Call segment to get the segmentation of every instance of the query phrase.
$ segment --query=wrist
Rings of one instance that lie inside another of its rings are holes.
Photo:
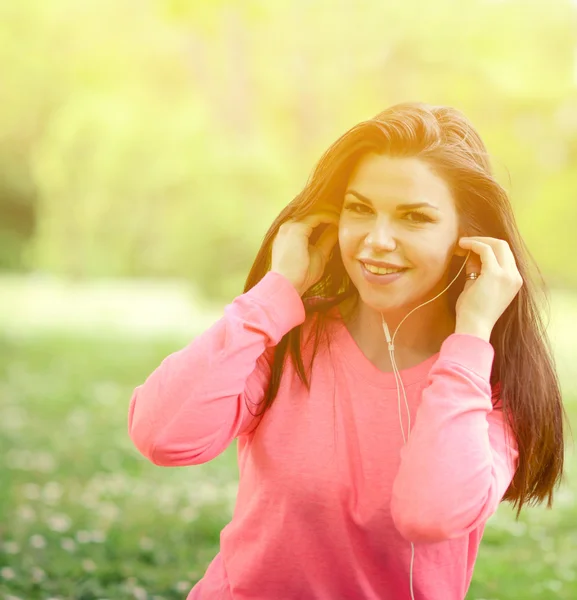
[[[489,342],[492,332],[492,328],[478,321],[470,320],[457,320],[455,329],[455,333],[460,334],[466,334],[475,336]]]
[[[293,281],[294,280],[280,271],[280,270],[276,269],[272,269],[270,270],[280,275],[284,278],[291,283],[301,297],[306,291],[307,290],[303,290]]]

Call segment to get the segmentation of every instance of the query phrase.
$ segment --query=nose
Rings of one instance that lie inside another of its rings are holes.
[[[380,217],[374,221],[365,239],[365,242],[367,246],[375,251],[381,250],[390,251],[395,249],[397,244],[394,233],[394,229],[386,217]]]

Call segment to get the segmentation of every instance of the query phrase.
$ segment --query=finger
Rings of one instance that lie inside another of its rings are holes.
[[[500,267],[494,252],[492,246],[486,243],[468,238],[459,243],[465,248],[469,248],[480,256],[482,266],[484,271],[497,271]]]
[[[338,229],[335,225],[330,225],[321,235],[315,245],[322,252],[326,259],[328,259],[332,250],[334,247],[338,239]]]
[[[476,253],[469,249],[466,257],[465,258],[465,273],[468,275],[472,273],[480,273],[482,265],[480,257]]]
[[[488,244],[493,250],[499,264],[504,269],[509,270],[513,269],[517,271],[517,267],[515,259],[510,247],[506,240],[503,240],[498,238],[479,236],[472,236],[465,239],[474,240]]]
[[[319,212],[312,213],[302,218],[295,221],[295,222],[304,224],[311,227],[315,227],[321,224],[326,223],[330,223],[338,225],[340,218],[339,214],[328,211],[317,211]]]

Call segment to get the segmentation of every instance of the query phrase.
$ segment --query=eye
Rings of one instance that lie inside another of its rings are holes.
[[[344,209],[359,214],[359,211],[355,208],[360,207],[364,209],[370,210],[371,209],[367,206],[363,204],[356,202],[349,202],[344,205]]]
[[[413,211],[404,216],[412,215],[418,217],[417,221],[414,222],[433,222],[433,220],[429,216],[422,212],[418,211]]]
[[[405,214],[406,219],[409,215],[415,218],[407,219],[415,223],[419,223],[434,222],[434,220],[424,213],[419,211],[412,211]],[[371,208],[364,204],[356,202],[349,202],[344,205],[344,210],[347,210],[357,214],[363,214],[364,211],[371,211]]]

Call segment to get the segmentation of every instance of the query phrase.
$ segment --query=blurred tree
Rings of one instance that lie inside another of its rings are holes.
[[[208,295],[229,298],[236,295],[271,219],[299,192],[323,150],[349,127],[399,101],[414,100],[457,106],[477,125],[491,152],[499,178],[509,190],[523,233],[549,280],[577,287],[577,275],[570,257],[577,252],[577,240],[566,232],[577,211],[573,197],[577,183],[571,167],[577,152],[577,98],[575,48],[576,4],[568,0],[541,2],[472,0],[462,7],[448,0],[401,3],[290,0],[202,1],[164,0],[90,1],[56,0],[45,2],[0,3],[0,18],[6,34],[0,37],[0,101],[0,268],[25,268],[78,277],[147,275],[192,278]]]

